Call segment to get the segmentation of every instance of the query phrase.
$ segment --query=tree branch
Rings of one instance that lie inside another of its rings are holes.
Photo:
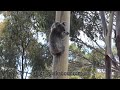
[[[103,55],[106,55],[95,48],[90,45],[87,44],[81,40],[82,39],[77,38],[78,41],[81,41],[79,42],[85,45],[90,48],[94,49],[95,50]]]
[[[100,11],[100,14],[103,27],[104,32],[104,36],[108,35],[107,34],[108,29],[107,26],[105,16],[104,11]]]

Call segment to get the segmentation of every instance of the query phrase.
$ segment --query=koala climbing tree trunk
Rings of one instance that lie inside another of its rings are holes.
[[[53,72],[52,70],[53,73],[52,78],[55,79],[67,79],[68,77],[66,74],[66,73],[68,70],[68,56],[69,42],[69,35],[67,35],[66,38],[65,38],[63,43],[65,47],[65,51],[59,56],[54,56],[53,54]],[[56,16],[55,21],[58,22],[65,22],[65,29],[68,33],[70,30],[70,11],[56,11]]]

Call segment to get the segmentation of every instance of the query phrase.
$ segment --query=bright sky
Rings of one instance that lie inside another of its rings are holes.
[[[0,22],[2,22],[4,18],[4,17],[1,13],[0,15]]]

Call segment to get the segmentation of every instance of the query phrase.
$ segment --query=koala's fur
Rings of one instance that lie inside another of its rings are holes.
[[[65,36],[66,36],[70,33],[66,32],[65,28],[65,24],[64,23],[56,22],[52,24],[51,28],[51,32],[49,36],[49,49],[52,55],[60,55],[64,52],[65,48],[65,45],[64,47],[63,43]]]

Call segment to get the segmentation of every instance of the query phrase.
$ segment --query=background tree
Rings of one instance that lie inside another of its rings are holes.
[[[38,29],[42,29],[41,25],[37,27],[37,24],[35,16],[35,14],[37,18],[36,12],[22,11],[11,11],[9,15],[8,14],[6,15],[5,13],[5,20],[6,18],[9,22],[6,27],[5,29],[8,34],[9,34],[8,37],[9,35],[9,40],[15,44],[10,46],[14,46],[16,47],[16,51],[18,51],[17,56],[18,54],[17,60],[16,58],[15,62],[17,69],[18,75],[20,75],[22,79],[25,78],[26,78],[27,74],[31,73],[27,70],[30,70],[31,69],[30,65],[34,65],[32,66],[35,67],[33,66],[37,64],[32,64],[33,62],[31,61],[33,58],[35,63],[35,60],[39,60],[34,58],[34,56],[32,57],[30,57],[30,49],[31,47],[36,49],[35,53],[36,53],[38,54],[33,54],[36,55],[37,55],[36,58],[38,58],[38,55],[40,54],[42,53],[41,52],[37,53],[39,52],[36,50],[38,50],[42,51],[41,50],[37,48],[38,49],[34,48],[39,45],[39,46],[43,46],[40,48],[46,47],[46,45],[42,45],[41,43],[39,44],[34,44],[39,42],[38,41],[38,40],[36,36],[38,34],[38,30],[41,31]],[[45,63],[44,61],[43,63],[42,59],[41,57],[40,60],[42,61],[37,62],[38,65],[36,66],[38,71],[40,71],[39,69],[41,68],[42,70],[45,66],[44,65],[48,61],[48,62],[49,64],[50,60],[49,62],[48,59]],[[42,57],[45,57],[45,55],[41,55]],[[11,49],[10,52],[12,55]],[[6,45],[8,45],[9,46],[10,43]],[[42,23],[42,18],[41,21]],[[8,43],[8,41],[6,42]],[[34,53],[33,51],[32,53]],[[44,54],[43,52],[42,54]],[[40,62],[40,66],[39,65]],[[43,64],[44,64],[43,66],[42,64]],[[40,25],[40,22],[39,23]],[[33,30],[34,29],[36,30]]]

